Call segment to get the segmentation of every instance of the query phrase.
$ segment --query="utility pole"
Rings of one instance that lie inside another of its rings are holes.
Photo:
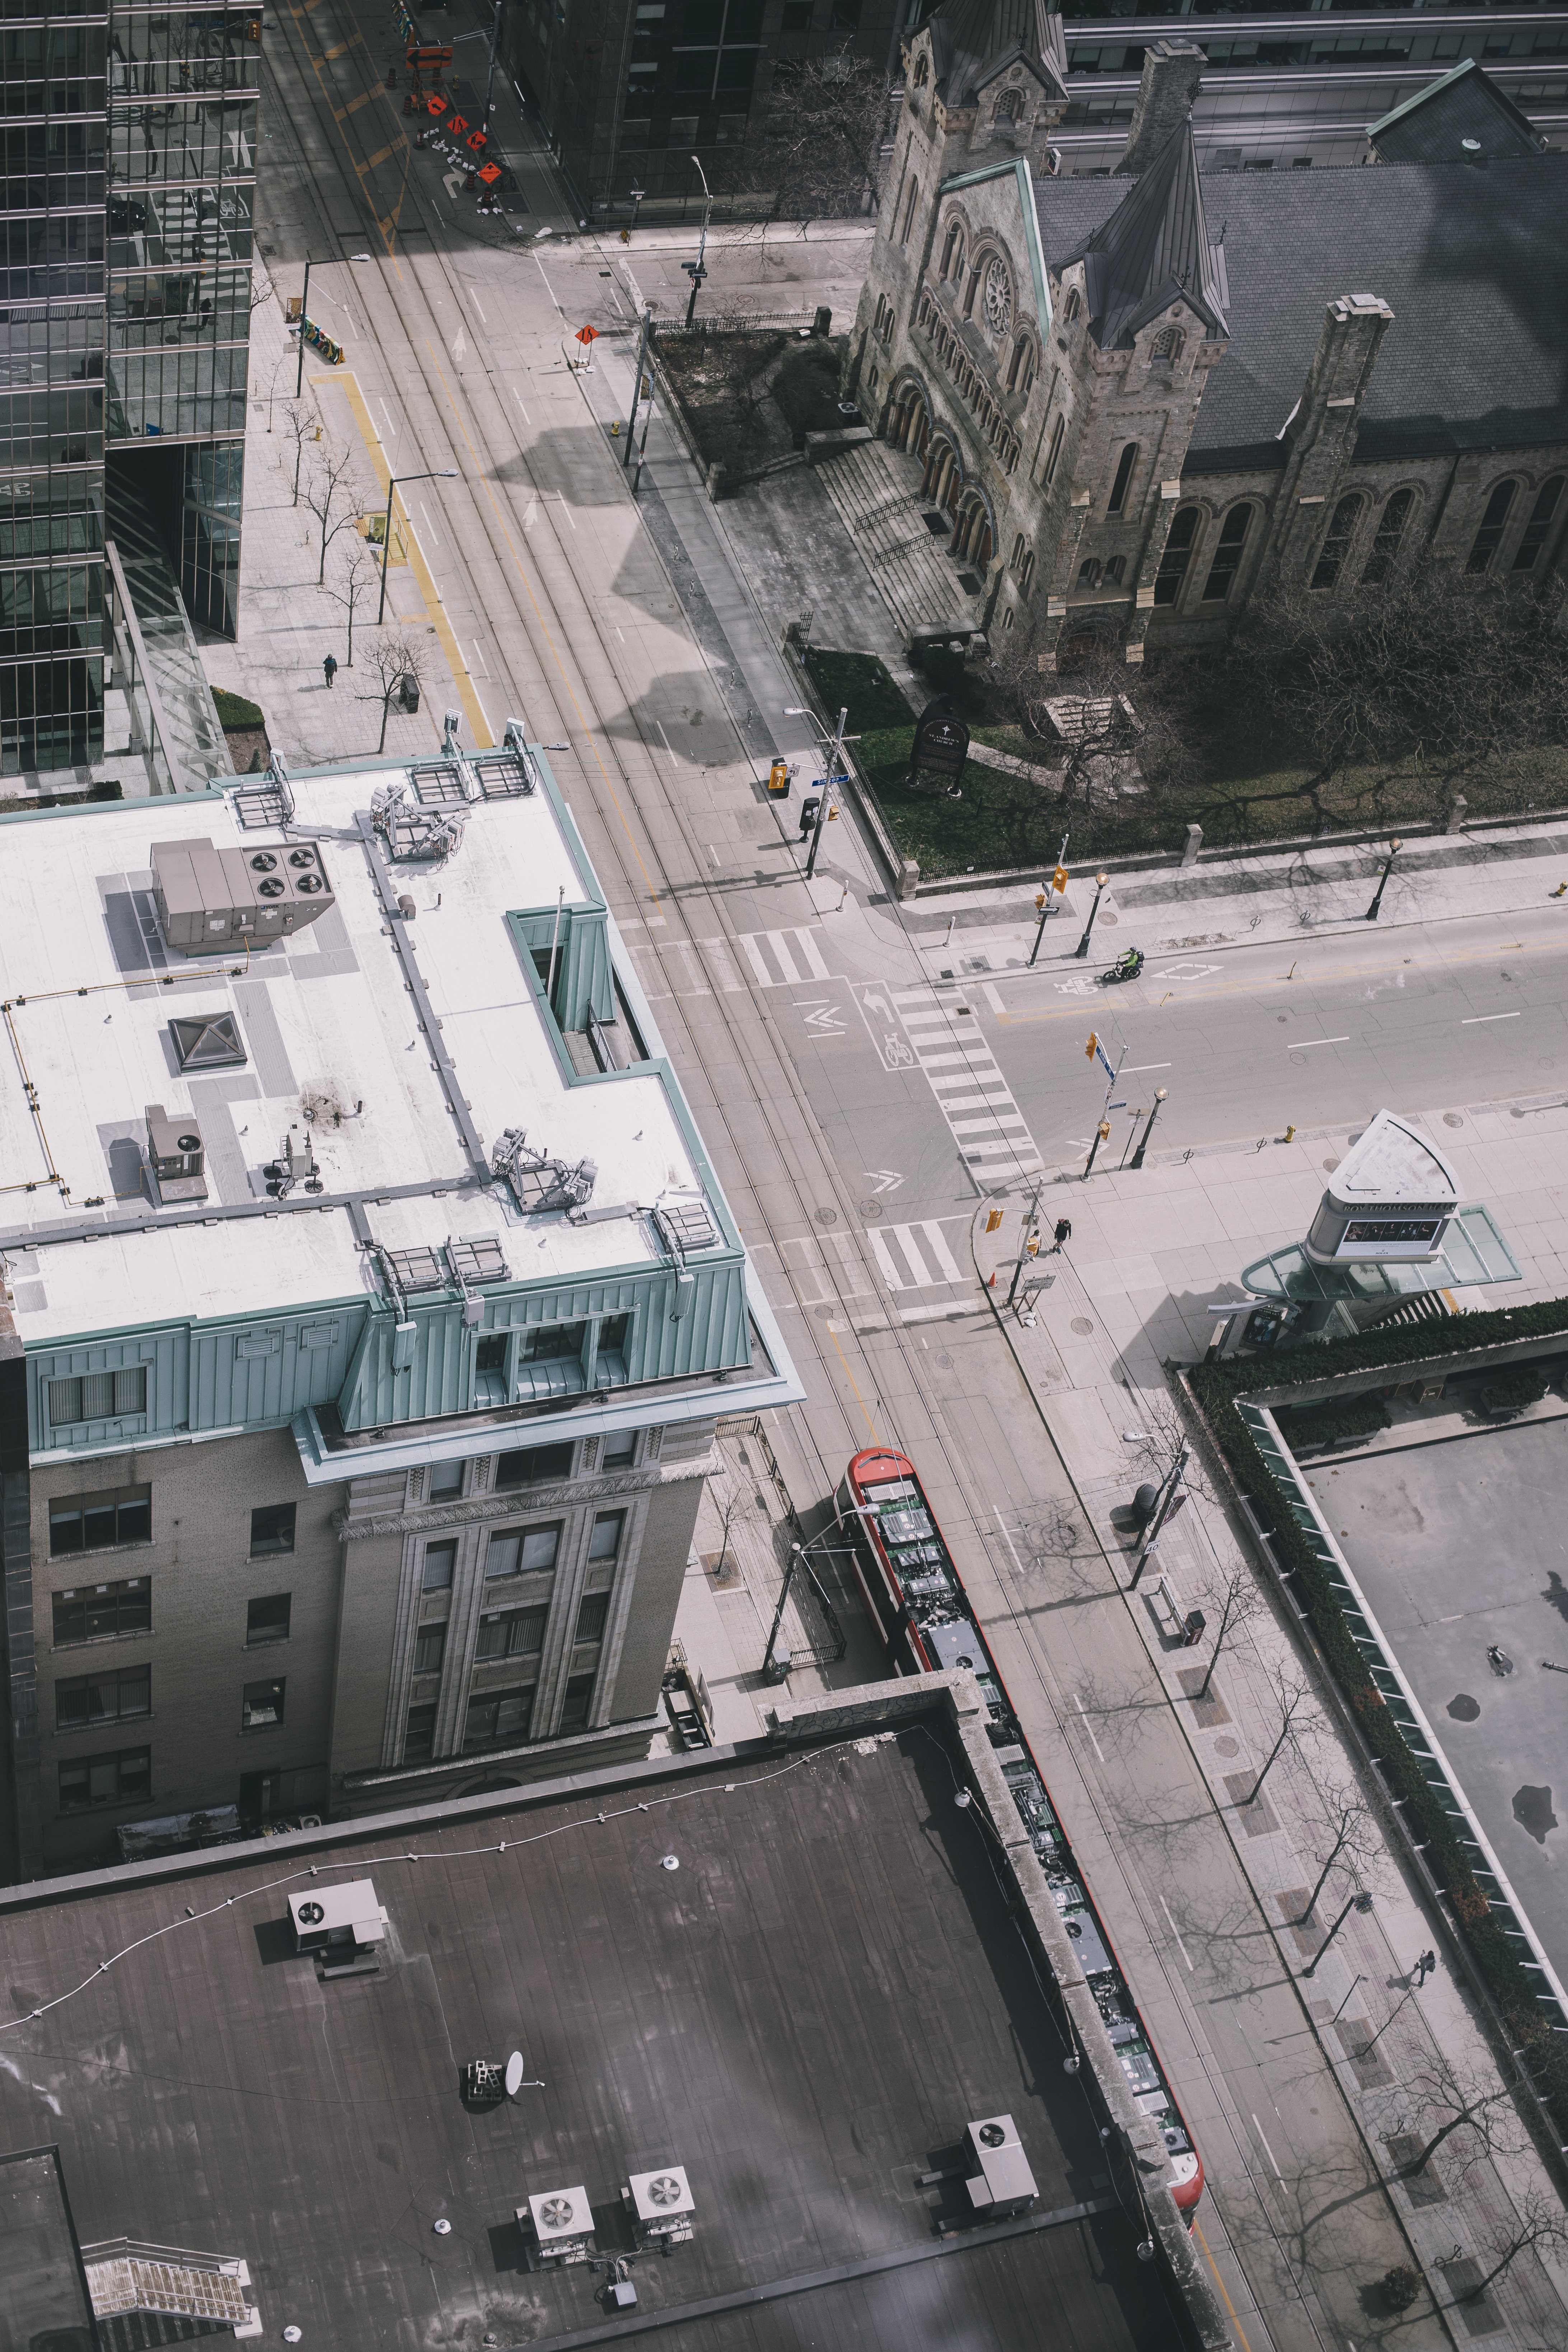
[[[1083,1181],[1089,1181],[1100,1143],[1108,1139],[1110,1133],[1110,1119],[1102,1118],[1098,1125],[1083,1173]]]
[[[638,403],[641,397],[652,320],[651,309],[645,308],[642,314],[639,343],[631,405],[626,426],[626,440],[623,457],[623,467],[629,466]]]
[[[1005,1304],[1007,1308],[1012,1307],[1026,1260],[1037,1255],[1038,1243],[1036,1228],[1041,1188],[1037,1182],[1028,1214],[1025,1221],[1019,1253]],[[1036,1246],[1032,1252],[1028,1245],[1031,1235],[1035,1235]]]
[[[1129,1590],[1136,1590],[1149,1559],[1157,1548],[1161,1529],[1169,1515],[1191,1454],[1191,1446],[1184,1441],[1176,1461],[1173,1466],[1141,1547]]]
[[[1352,1909],[1363,1915],[1372,1910],[1373,1898],[1368,1891],[1353,1895],[1343,1907],[1330,1928],[1321,1947],[1302,1972],[1304,1978],[1310,1979]]]
[[[495,0],[484,104],[480,129],[488,140],[492,107],[492,96],[503,10],[503,0]]]
[[[310,258],[307,254],[304,268],[304,280],[301,300],[296,390],[296,401],[302,395],[302,383],[303,353],[305,346],[305,330],[307,321],[309,284],[310,269]]]
[[[828,749],[827,770],[824,792],[821,795],[806,866],[806,880],[810,880],[814,876],[832,792],[843,779],[839,772],[845,762],[845,730],[848,714],[847,707],[840,709],[836,731]]]
[[[1050,892],[1054,889],[1058,895],[1065,890],[1067,879],[1065,858],[1069,835],[1064,832],[1054,875],[1049,884],[1043,886],[1036,903],[1040,910],[1040,918],[1033,947],[1027,961],[1030,968],[1035,965],[1042,942],[1044,931],[1050,909]]]
[[[698,171],[702,182],[705,200],[699,256],[696,263],[684,265],[691,278],[691,290],[685,324],[689,331],[693,324],[696,301],[700,289],[705,278],[705,251],[711,205],[711,196],[705,173],[699,158],[693,154],[690,159]]]
[[[1133,1170],[1141,1169],[1143,1165],[1147,1147],[1160,1108],[1167,1098],[1168,1089],[1159,1087],[1155,1091],[1154,1105],[1150,1113],[1145,1129],[1130,1163]]]

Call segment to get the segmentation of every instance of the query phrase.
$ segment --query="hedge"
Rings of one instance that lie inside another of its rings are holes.
[[[1271,1538],[1276,1560],[1299,1583],[1321,1650],[1357,1717],[1363,1738],[1378,1761],[1437,1883],[1445,1890],[1480,1973],[1518,2047],[1529,2051],[1538,2085],[1552,2101],[1559,2142],[1568,2139],[1568,2053],[1542,2017],[1533,1982],[1493,1915],[1462,1844],[1388,1709],[1351,1633],[1338,1598],[1237,1408],[1236,1399],[1254,1390],[1284,1385],[1279,1360],[1250,1358],[1194,1366],[1186,1379],[1241,1489]],[[1432,1324],[1394,1327],[1314,1349],[1298,1360],[1303,1379],[1390,1368],[1438,1352]],[[1568,1298],[1518,1308],[1467,1314],[1444,1329],[1444,1353],[1568,1330]]]
[[[1502,1413],[1521,1411],[1541,1401],[1545,1395],[1548,1383],[1545,1374],[1533,1365],[1523,1364],[1500,1369],[1496,1374],[1483,1382],[1479,1392],[1481,1410],[1488,1413]]]
[[[214,687],[212,693],[221,725],[226,729],[254,729],[264,725],[263,712],[256,703],[230,690]]]
[[[1380,1400],[1367,1395],[1341,1400],[1333,1400],[1289,1409],[1285,1432],[1293,1448],[1330,1444],[1337,1440],[1362,1437],[1389,1427],[1391,1418]]]

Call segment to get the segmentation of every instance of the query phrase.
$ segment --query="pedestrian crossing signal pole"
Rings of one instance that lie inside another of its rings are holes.
[[[304,268],[304,278],[300,310],[299,352],[297,370],[296,400],[300,398],[302,392],[303,352],[305,346],[305,332],[308,312],[308,299],[310,260],[307,254]]]
[[[831,795],[836,787],[847,781],[846,743],[859,739],[847,737],[845,732],[848,713],[847,708],[840,708],[836,730],[827,740],[826,773],[817,804],[805,877],[809,881],[814,876],[824,827],[830,815],[837,816],[837,809],[830,807]],[[804,707],[787,707],[784,715],[805,717],[816,720],[816,713]]]
[[[651,325],[651,310],[645,307],[642,317],[636,373],[622,462],[624,467],[629,467],[638,404],[642,394]]]
[[[1035,901],[1040,916],[1033,948],[1027,961],[1030,968],[1035,965],[1042,941],[1047,920],[1051,910],[1050,890],[1059,895],[1065,892],[1068,879],[1065,858],[1069,835],[1064,833],[1056,867],[1048,888],[1043,886]]]
[[[1083,1173],[1083,1181],[1088,1181],[1092,1170],[1100,1145],[1109,1139],[1111,1132],[1110,1119],[1101,1119],[1097,1128]]]
[[[1037,1257],[1041,1243],[1037,1224],[1041,1186],[1037,1183],[1029,1212],[1024,1223],[1023,1238],[1005,1303],[1007,1308],[1012,1307],[1026,1263]]]

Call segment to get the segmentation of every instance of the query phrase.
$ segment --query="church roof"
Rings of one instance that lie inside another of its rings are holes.
[[[947,104],[955,108],[969,103],[982,83],[1016,58],[1021,58],[1061,87],[1054,60],[1055,51],[1042,0],[944,0],[925,23],[931,40],[934,84]]]
[[[1472,58],[1423,89],[1369,128],[1368,136],[1381,161],[1394,163],[1447,163],[1461,161],[1478,153],[1487,159],[1540,154],[1544,143],[1525,116]]]
[[[1177,298],[1184,299],[1204,320],[1213,337],[1227,333],[1224,282],[1208,234],[1191,122],[1183,123],[1110,215],[1076,249],[1062,254],[1058,268],[1081,257],[1086,266],[1086,290],[1092,331],[1101,350],[1128,347],[1138,331]]]
[[[1205,383],[1186,471],[1284,464],[1287,446],[1278,436],[1301,393],[1331,300],[1364,289],[1387,301],[1394,315],[1373,375],[1356,449],[1361,458],[1568,443],[1568,155],[1498,159],[1480,171],[1457,162],[1203,176],[1202,194],[1223,255],[1230,349]],[[1038,176],[1035,186],[1043,245],[1052,269],[1082,254],[1127,199],[1127,181]]]

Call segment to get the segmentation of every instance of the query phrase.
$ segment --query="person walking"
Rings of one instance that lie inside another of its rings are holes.
[[[1054,1230],[1053,1254],[1059,1254],[1068,1241],[1071,1238],[1072,1228],[1070,1221],[1064,1216],[1057,1220]]]
[[[1436,1965],[1435,1951],[1429,1949],[1419,1956],[1416,1965],[1416,1985],[1418,1989],[1424,1985],[1426,1976],[1434,1970]]]
[[[327,688],[331,689],[333,685],[338,665],[334,656],[329,653],[325,657],[323,663],[323,671]]]

